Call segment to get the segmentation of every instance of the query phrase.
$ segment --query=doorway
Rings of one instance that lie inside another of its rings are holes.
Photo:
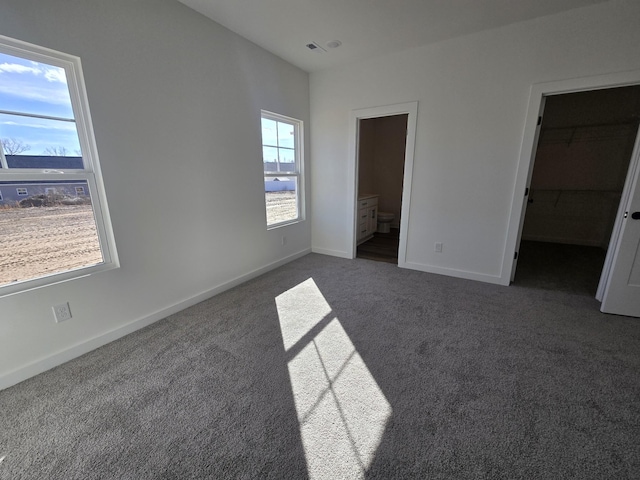
[[[418,107],[418,101],[406,103],[352,110],[350,115],[349,132],[350,143],[349,166],[350,178],[348,182],[349,190],[349,196],[353,199],[350,210],[351,218],[351,250],[348,258],[356,258],[358,244],[362,243],[363,237],[359,229],[362,225],[363,221],[359,214],[363,208],[371,209],[366,220],[367,233],[372,234],[377,228],[377,218],[372,219],[371,215],[377,216],[377,212],[384,208],[393,209],[393,203],[388,203],[383,193],[381,207],[377,204],[381,196],[377,191],[365,192],[366,184],[360,190],[360,150],[370,148],[361,141],[363,121],[370,119],[383,119],[389,117],[402,117],[404,124],[404,139],[400,138],[395,142],[404,146],[403,169],[396,169],[402,178],[400,208],[399,216],[395,216],[391,223],[396,229],[399,225],[397,247],[393,247],[397,253],[397,260],[393,260],[400,267],[407,267],[406,257],[414,155]],[[362,194],[369,194],[368,199],[359,201]],[[382,144],[373,148],[384,149],[384,137]],[[370,188],[377,189],[378,185],[374,184]]]
[[[544,113],[539,133],[531,178],[514,282],[518,285],[567,291],[571,293],[595,296],[607,254],[632,156],[640,118],[640,85],[630,86],[544,96]]]
[[[359,119],[358,154],[358,178],[357,189],[359,206],[356,257],[397,264],[398,260],[400,219],[401,219],[404,166],[405,161],[408,114]],[[367,206],[360,208],[366,202]]]

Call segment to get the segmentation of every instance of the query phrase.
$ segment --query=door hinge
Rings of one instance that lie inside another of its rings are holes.
[[[542,121],[542,116],[539,116],[537,121],[537,125],[540,126]]]
[[[514,255],[514,259],[515,261],[518,257],[518,252],[515,252]]]
[[[525,191],[524,195],[525,197],[528,196],[529,192],[529,188],[527,188],[529,187],[525,188]]]

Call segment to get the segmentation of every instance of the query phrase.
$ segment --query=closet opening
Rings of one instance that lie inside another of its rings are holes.
[[[547,96],[536,151],[518,257],[514,284],[595,296],[620,203],[636,139],[640,117],[640,85]]]

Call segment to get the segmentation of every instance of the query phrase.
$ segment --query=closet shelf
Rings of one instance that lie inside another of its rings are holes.
[[[543,127],[541,131],[540,140],[540,145],[563,144],[569,146],[573,143],[578,142],[589,142],[604,141],[613,139],[624,138],[635,134],[638,128],[639,119],[634,121],[602,124],[580,125],[576,125],[560,127]]]

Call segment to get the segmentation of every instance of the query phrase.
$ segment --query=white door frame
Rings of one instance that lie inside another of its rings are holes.
[[[617,256],[620,244],[619,242],[623,224],[624,216],[630,201],[632,192],[638,180],[638,170],[640,162],[640,128],[636,130],[636,135],[633,152],[630,161],[625,182],[617,212],[615,221],[601,276],[596,294],[596,299],[602,303],[609,286],[609,280],[614,261]]]
[[[406,266],[406,253],[410,206],[412,179],[414,159],[418,101],[385,106],[357,109],[351,111],[349,125],[349,163],[348,170],[353,177],[348,184],[350,189],[349,196],[351,203],[349,213],[351,220],[351,247],[350,258],[356,258],[357,238],[357,217],[356,213],[358,189],[359,124],[360,120],[381,117],[408,114],[406,139],[402,201],[400,225],[400,233],[398,257],[398,264],[401,268]]]
[[[532,85],[529,99],[529,103],[520,155],[513,194],[511,210],[503,258],[500,283],[506,285],[510,284],[514,263],[514,254],[520,246],[522,227],[526,210],[522,203],[527,201],[524,195],[525,189],[529,187],[530,175],[534,160],[532,154],[536,148],[536,130],[540,109],[545,96],[635,85],[640,84],[640,70],[634,70],[596,76],[541,83]]]

